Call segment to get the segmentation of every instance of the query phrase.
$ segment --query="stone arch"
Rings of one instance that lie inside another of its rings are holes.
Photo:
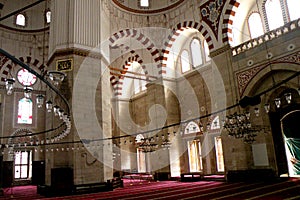
[[[10,136],[11,136],[8,140],[7,144],[11,146],[17,142],[18,140],[21,143],[29,142],[29,138],[30,136],[28,135],[32,134],[32,131],[30,129],[24,128],[20,128],[13,132]]]
[[[210,50],[214,49],[214,46],[212,38],[209,34],[209,32],[205,29],[203,25],[202,26],[199,22],[189,21],[183,21],[185,22],[178,23],[172,30],[171,34],[167,37],[168,41],[166,41],[165,46],[166,46],[166,50],[170,49],[176,40],[181,34],[185,29],[193,28],[194,29],[198,30],[203,36],[208,44]]]
[[[189,122],[188,122],[184,128],[184,134],[188,134],[193,133],[201,132],[201,130],[197,121],[191,121]]]
[[[235,15],[238,8],[240,4],[238,1],[240,0],[230,0],[225,11],[223,20],[222,37],[222,42],[225,44],[230,44],[233,42],[232,33],[232,27]]]
[[[128,70],[128,63],[131,62],[135,61],[139,63],[141,66],[146,76],[147,81],[150,78],[147,76],[149,73],[146,67],[143,63],[143,61],[141,57],[134,51],[133,50],[129,53],[131,53],[131,56],[129,56],[122,66],[122,67],[119,72],[120,73],[119,75],[111,74],[110,80],[112,87],[114,91],[114,95],[117,96],[122,96],[123,85],[124,77]]]
[[[163,49],[162,68],[162,74],[166,74],[166,70],[165,69],[167,66],[168,58],[170,54],[172,48],[178,38],[182,35],[185,30],[192,29],[199,31],[208,44],[209,50],[213,50],[214,49],[214,45],[212,37],[210,36],[208,31],[204,28],[205,27],[198,22],[190,21],[185,21],[181,23],[178,23],[176,27],[173,28],[171,33],[167,38],[167,40],[164,45],[165,47],[164,51]]]
[[[162,59],[161,52],[155,45],[151,40],[150,38],[146,36],[142,33],[135,29],[127,29],[123,30],[120,30],[120,31],[113,34],[109,39],[110,45],[109,45],[111,49],[122,48],[129,51],[130,47],[124,44],[121,44],[115,45],[116,41],[121,39],[130,37],[136,39],[136,41],[140,42],[141,45],[144,46],[147,51],[149,51],[149,52],[153,58],[154,62],[157,63],[157,68],[160,68],[161,66],[161,62],[160,62]]]
[[[26,64],[28,64],[36,69],[37,69],[42,73],[47,73],[47,66],[41,62],[37,59],[32,58],[34,57],[28,56],[26,57],[19,57],[19,60]],[[1,74],[0,75],[0,80],[1,82],[5,82],[6,78],[9,74],[9,71],[14,67],[7,57],[4,56],[4,58],[1,58],[1,66],[0,70],[2,70]]]
[[[298,58],[300,54],[299,51],[298,53],[290,55],[286,57],[279,58],[263,65],[253,67],[242,71],[237,73],[236,76],[238,84],[239,94],[241,98],[244,94],[248,94],[257,82],[259,79],[263,78],[264,75],[270,71],[266,68],[271,65],[275,68],[279,66],[279,70],[281,64],[287,64],[290,66],[285,66],[285,69],[297,72],[297,68],[300,64],[300,62]]]

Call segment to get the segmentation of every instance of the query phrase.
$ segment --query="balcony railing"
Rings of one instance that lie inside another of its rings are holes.
[[[243,52],[253,48],[268,41],[273,40],[273,39],[290,32],[296,29],[300,28],[300,19],[298,19],[288,23],[283,26],[273,30],[261,36],[250,40],[239,45],[235,47],[232,47],[232,55],[235,56]]]

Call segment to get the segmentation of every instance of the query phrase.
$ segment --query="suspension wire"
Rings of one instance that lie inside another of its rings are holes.
[[[0,21],[4,20],[10,17],[23,11],[36,5],[37,5],[42,2],[46,0],[39,0],[22,8],[12,12],[13,13],[10,13],[0,18]]]

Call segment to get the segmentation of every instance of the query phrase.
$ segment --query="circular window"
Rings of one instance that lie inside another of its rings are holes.
[[[33,85],[36,81],[36,76],[33,74],[29,72],[25,69],[22,69],[18,71],[17,76],[18,81],[24,86],[29,86]]]

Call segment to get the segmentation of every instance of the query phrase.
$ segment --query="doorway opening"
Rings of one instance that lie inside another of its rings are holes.
[[[281,129],[284,143],[287,161],[288,171],[288,175],[291,177],[300,177],[300,138],[299,129],[300,110],[294,110],[284,115],[281,119]]]
[[[23,150],[19,151],[15,151],[14,156],[14,183],[16,183],[16,185],[21,185],[28,184],[31,182],[32,174],[32,151],[30,150]]]

